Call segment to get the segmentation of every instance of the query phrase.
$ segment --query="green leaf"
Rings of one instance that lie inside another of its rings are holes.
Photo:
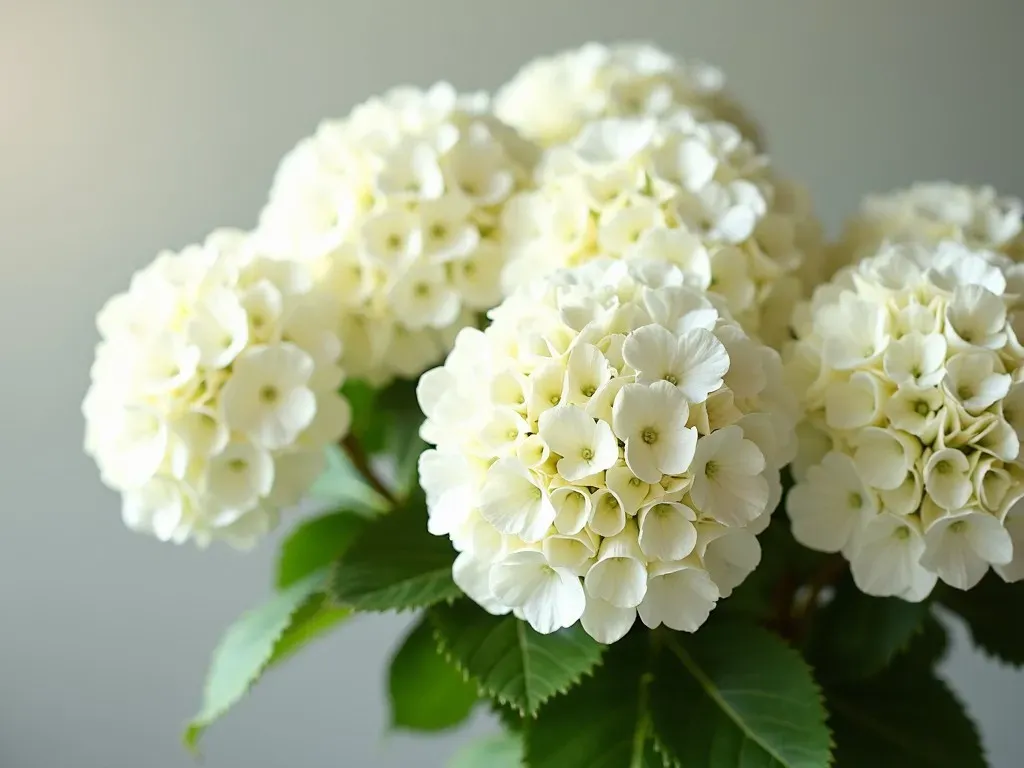
[[[377,406],[380,391],[361,380],[350,379],[345,382],[341,391],[350,404],[352,412],[352,421],[349,431],[367,453],[376,453],[382,449],[384,433],[380,423],[380,411]]]
[[[835,768],[862,768],[866,766],[904,766],[916,768],[985,768],[984,754],[976,728],[949,688],[928,669],[921,665],[898,663],[869,680],[832,686],[825,689],[835,743]]]
[[[340,507],[369,516],[374,516],[389,509],[389,502],[368,485],[352,464],[341,448],[333,445],[326,448],[326,467],[309,491],[310,498],[331,503]]]
[[[324,592],[319,592],[310,596],[294,615],[291,623],[275,646],[271,660],[267,667],[269,669],[285,661],[312,641],[324,634],[334,626],[352,615],[351,609],[335,606]]]
[[[966,592],[942,584],[937,591],[938,598],[947,607],[956,613],[965,621],[975,644],[986,653],[1006,663],[1016,666],[1024,665],[1024,645],[1021,641],[1017,617],[1024,615],[1024,583],[1007,584],[993,572],[989,572],[977,586]]]
[[[651,742],[648,701],[651,663],[650,633],[635,631],[609,649],[604,663],[595,673],[566,694],[553,699],[541,708],[535,721],[529,723],[526,732],[526,764],[531,768],[663,768],[663,760],[656,755]],[[676,708],[684,699],[677,699]]]
[[[680,765],[714,768],[826,768],[830,758],[830,736],[821,694],[805,661],[777,637],[757,627],[728,621],[708,623],[694,634],[665,633],[651,689],[651,706],[655,737],[662,752]]]
[[[300,647],[342,619],[348,613],[326,605],[321,591],[326,573],[321,571],[296,582],[261,606],[246,613],[231,626],[215,650],[205,686],[201,711],[188,726],[183,738],[187,747],[194,751],[204,730],[239,701],[268,668],[288,658]]]
[[[278,561],[276,582],[278,589],[283,589],[328,565],[342,554],[366,522],[365,518],[349,512],[336,512],[305,521],[293,530],[282,544]]]
[[[547,699],[570,688],[600,663],[603,647],[587,635],[579,625],[547,635],[540,634],[512,616],[492,616],[467,599],[452,604],[436,606],[429,612],[442,650],[459,668],[476,680],[483,693],[528,715],[534,714]]]
[[[479,739],[460,749],[448,764],[448,768],[520,768],[523,764],[523,747],[521,739],[514,734],[500,733]]]
[[[948,633],[942,624],[933,614],[929,614],[922,623],[920,628],[907,648],[903,650],[897,658],[899,662],[922,667],[930,670],[938,666],[943,660],[948,649]]]
[[[401,647],[391,660],[388,685],[391,704],[392,727],[423,731],[439,731],[459,725],[468,717],[478,700],[477,690],[456,667],[448,662],[439,652],[429,620],[424,616],[405,638]]]
[[[517,733],[523,731],[526,722],[522,713],[515,707],[506,703],[501,702],[491,698],[488,703],[491,711],[505,730]]]
[[[392,489],[398,498],[406,499],[418,489],[418,457],[427,446],[419,436],[419,430],[424,420],[416,395],[417,380],[397,380],[380,393],[379,399],[383,434],[382,452],[386,453],[393,465]]]
[[[426,529],[426,512],[423,507],[410,505],[374,519],[369,522],[334,568],[329,580],[329,592],[335,600],[356,610],[371,611],[399,610],[424,607],[460,596],[461,592],[452,579],[451,569],[456,555],[448,539],[431,535]]]
[[[851,678],[868,677],[880,671],[899,653],[907,647],[912,639],[921,629],[930,612],[928,602],[909,602],[896,598],[883,598],[866,595],[858,589],[848,575],[838,584],[833,600],[816,615],[807,645],[809,658],[822,678]]]

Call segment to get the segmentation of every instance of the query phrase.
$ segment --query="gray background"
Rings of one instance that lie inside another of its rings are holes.
[[[179,727],[196,706],[207,657],[226,623],[267,591],[274,541],[250,556],[161,545],[123,530],[116,501],[81,452],[80,406],[95,338],[91,319],[102,301],[163,246],[179,247],[221,224],[252,225],[278,157],[323,116],[344,114],[358,100],[402,81],[424,84],[447,77],[463,88],[495,87],[531,56],[594,39],[652,38],[673,51],[700,55],[726,68],[736,92],[768,129],[774,156],[790,173],[809,182],[830,227],[865,193],[935,176],[990,184],[1024,194],[1024,103],[1018,77],[1024,70],[1024,2],[929,0],[650,2],[634,0],[430,0],[334,2],[246,0],[0,2],[0,580],[0,767],[5,768],[171,768],[191,765],[178,743]],[[437,766],[467,733],[433,741],[384,735],[383,673],[386,654],[405,620],[385,617],[360,620],[267,679],[249,699],[210,733],[205,745],[210,768],[301,766]],[[978,720],[997,768],[1016,766],[1024,678],[960,650],[947,669]]]

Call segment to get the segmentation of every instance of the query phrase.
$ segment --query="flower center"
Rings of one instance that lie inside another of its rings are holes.
[[[386,244],[389,249],[393,251],[399,250],[402,244],[402,238],[397,234],[390,234],[386,239]]]
[[[900,526],[894,530],[893,535],[896,539],[901,540],[905,540],[909,538],[911,534],[910,529],[905,526]]]
[[[584,447],[581,452],[581,456],[585,461],[589,461],[593,459],[594,455],[593,450],[589,447]]]
[[[712,479],[718,473],[719,469],[718,463],[714,461],[710,461],[706,463],[704,472],[708,479]]]
[[[957,393],[958,397],[962,400],[967,400],[971,398],[973,394],[970,388],[966,385],[963,385],[957,388]]]
[[[936,463],[935,467],[935,471],[939,474],[948,474],[952,469],[951,465],[947,460],[943,460]]]
[[[559,394],[555,394],[550,397],[549,401],[552,405],[556,405],[560,402],[560,398],[561,399]]]
[[[656,442],[658,438],[658,433],[654,428],[649,427],[642,430],[641,437],[643,442],[650,445]]]
[[[952,533],[959,533],[963,532],[966,527],[966,522],[962,520],[951,523],[948,530]]]
[[[581,393],[586,397],[592,397],[596,391],[596,387],[592,385],[586,385],[581,389]]]
[[[930,412],[930,408],[926,401],[918,401],[914,409],[918,414],[922,416],[926,416]]]
[[[427,297],[430,293],[431,289],[429,284],[424,282],[418,282],[414,287],[414,293],[418,298],[422,298]]]
[[[447,231],[446,227],[440,223],[435,223],[430,229],[430,233],[431,237],[437,240],[440,240],[446,237]]]
[[[854,492],[849,493],[848,502],[850,509],[861,509],[864,503],[861,494]]]
[[[677,376],[671,373],[664,374],[663,380],[673,385],[678,385],[679,381]]]
[[[259,398],[263,403],[272,404],[278,400],[279,396],[279,392],[277,388],[271,385],[264,385],[259,391]]]
[[[236,458],[228,461],[228,467],[231,471],[236,473],[244,471],[248,466],[246,461],[240,458]]]

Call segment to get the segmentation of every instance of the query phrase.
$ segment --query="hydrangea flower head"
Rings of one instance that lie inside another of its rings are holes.
[[[802,271],[819,262],[820,231],[807,199],[794,185],[776,179],[766,158],[728,122],[700,122],[688,114],[678,112],[664,118],[642,117],[608,118],[589,123],[572,143],[547,149],[536,170],[536,188],[513,199],[506,208],[504,218],[511,257],[504,276],[507,291],[535,275],[601,257],[631,259],[665,259],[680,268],[693,288],[712,291],[723,297],[732,315],[746,330],[773,345],[785,338],[792,304],[802,293]]]
[[[1002,253],[1017,261],[1024,259],[1024,200],[1001,196],[991,187],[974,188],[947,182],[931,182],[918,184],[882,195],[872,195],[865,198],[858,214],[847,222],[842,240],[834,248],[831,257],[834,270],[877,252],[884,241],[915,242],[934,245],[943,240],[953,240],[974,248]]]
[[[801,446],[795,470],[797,481],[786,502],[795,538],[813,549],[842,553],[851,563],[854,579],[864,593],[924,600],[939,579],[962,590],[972,588],[992,565],[1007,581],[1024,577],[1024,508],[1014,505],[1024,494],[1024,476],[1018,456],[1024,428],[1024,353],[1020,305],[1022,267],[995,253],[972,250],[954,241],[931,246],[911,243],[885,245],[876,255],[840,271],[829,284],[820,287],[796,324],[799,338],[787,352],[787,372],[802,393],[808,420],[799,431]]]
[[[499,91],[495,108],[498,116],[533,141],[548,146],[572,140],[591,121],[608,117],[648,115],[656,116],[684,109],[703,119],[720,120],[735,124],[747,139],[758,142],[759,131],[753,121],[726,92],[724,74],[715,67],[696,61],[684,62],[649,44],[627,43],[610,46],[591,43],[580,48],[536,59],[523,67],[512,80]]]
[[[486,95],[461,96],[442,82],[426,91],[401,87],[357,107],[346,119],[323,122],[313,136],[305,139],[282,161],[261,220],[261,236],[275,252],[308,263],[333,289],[344,308],[340,333],[347,350],[346,368],[353,377],[381,384],[396,376],[413,377],[443,357],[459,328],[475,322],[477,312],[494,306],[501,298],[500,276],[504,261],[504,241],[500,214],[505,201],[528,180],[534,149],[489,114]]]
[[[331,297],[317,290],[307,265],[263,257],[250,236],[226,229],[178,253],[165,253],[134,276],[128,291],[111,299],[97,317],[101,336],[83,409],[86,420],[86,451],[97,460],[105,484],[123,495],[123,519],[129,527],[178,544],[192,538],[202,546],[216,538],[244,548],[272,528],[282,508],[297,503],[323,467],[323,448],[346,433],[350,419],[349,404],[337,393],[343,375],[338,363],[342,345],[336,336],[337,308]]]
[[[423,374],[417,393],[427,418],[420,434],[433,445],[420,458],[420,478],[427,495],[430,532],[450,536],[459,554],[454,567],[454,579],[469,596],[493,614],[512,612],[545,634],[579,622],[597,640],[611,643],[625,635],[638,616],[647,625],[694,632],[721,598],[727,596],[758,564],[761,552],[757,540],[780,496],[779,470],[792,457],[796,403],[784,387],[779,354],[749,338],[720,305],[687,285],[684,272],[667,262],[596,260],[577,268],[558,271],[521,288],[490,313],[493,323],[484,331],[463,329],[444,365]]]

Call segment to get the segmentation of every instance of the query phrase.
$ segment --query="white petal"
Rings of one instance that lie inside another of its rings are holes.
[[[562,535],[574,535],[583,529],[592,514],[592,500],[585,488],[566,486],[552,490],[550,495],[551,503],[556,512],[554,523],[556,530]]]
[[[637,613],[635,608],[622,608],[616,607],[605,601],[587,594],[586,608],[581,618],[581,622],[584,629],[590,636],[600,643],[609,644],[616,642],[627,634],[635,622]]]
[[[901,519],[887,514],[882,514],[874,518],[858,536],[851,559],[851,569],[854,580],[860,590],[870,595],[881,596],[897,596],[910,601],[920,601],[929,594],[936,581],[936,575],[919,564],[925,545],[920,533]]]
[[[613,493],[606,489],[601,489],[592,494],[592,506],[589,524],[590,528],[595,534],[605,537],[615,536],[622,531],[626,523],[626,515],[621,503]]]
[[[875,488],[890,490],[897,488],[902,484],[910,468],[903,444],[892,431],[868,426],[856,435],[856,448],[854,454],[854,461],[861,478],[869,485]]]
[[[638,608],[640,618],[646,626],[653,629],[663,624],[676,631],[694,632],[706,621],[719,596],[719,591],[706,571],[698,568],[684,566],[680,564],[665,564],[663,569],[653,569],[645,598]]]
[[[678,366],[685,372],[677,385],[691,403],[700,403],[707,399],[708,394],[722,387],[724,374],[729,370],[730,360],[725,347],[712,333],[703,329],[695,329],[680,338],[677,356]]]
[[[499,601],[520,610],[524,617],[537,632],[547,634],[572,625],[582,616],[586,600],[584,591],[579,579],[566,569],[554,568],[548,565],[542,553],[530,549],[512,553],[492,566],[490,581],[491,590]]]
[[[1004,565],[996,565],[993,567],[1004,581],[1011,583],[1024,579],[1024,514],[1017,512],[1011,512],[1004,522],[1005,527],[1011,538],[1013,548],[1011,561]]]
[[[717,586],[723,598],[727,597],[754,571],[761,561],[761,547],[755,535],[744,529],[728,529],[708,543],[703,556],[703,561],[712,579]]]
[[[475,602],[492,615],[504,615],[510,612],[510,608],[498,601],[491,590],[489,582],[491,567],[491,561],[477,558],[471,552],[462,552],[457,557],[453,565],[453,579],[457,586]]]
[[[639,527],[639,547],[648,558],[665,561],[681,560],[692,552],[697,541],[697,532],[692,522],[696,516],[692,509],[680,503],[674,502],[657,502],[641,509],[638,515]]]
[[[616,536],[605,539],[601,546],[597,562],[589,570],[585,578],[586,593],[604,600],[617,607],[624,608],[636,607],[643,600],[647,587],[647,571],[637,544],[637,534],[635,525],[631,523],[625,530]]]
[[[480,493],[479,505],[482,516],[500,532],[519,536],[526,541],[538,541],[546,534],[554,521],[555,513],[547,494],[531,477],[516,459],[500,459],[489,468]]]

